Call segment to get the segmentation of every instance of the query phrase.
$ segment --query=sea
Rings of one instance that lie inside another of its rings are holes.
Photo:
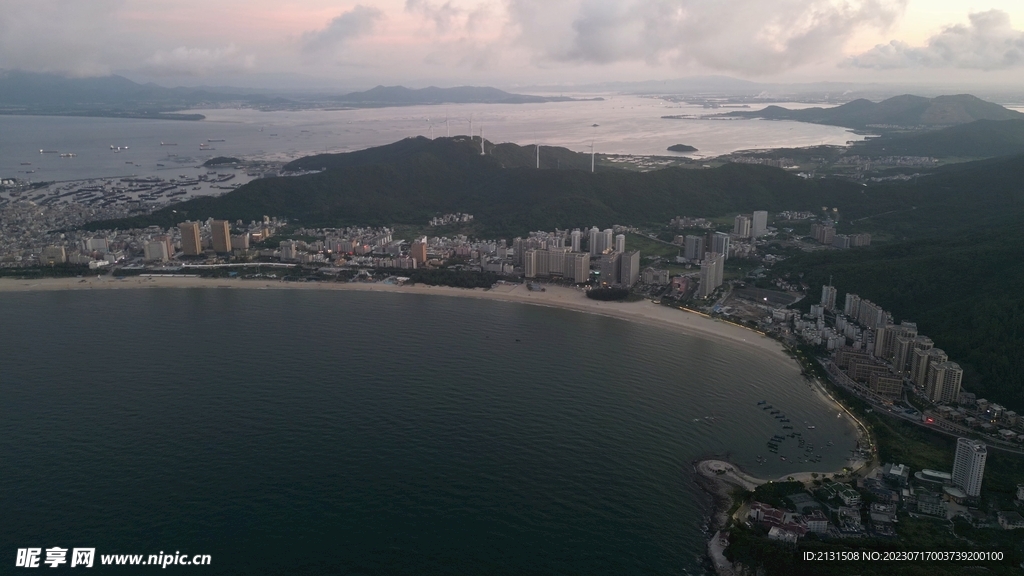
[[[12,573],[17,548],[95,548],[97,567],[105,554],[209,554],[209,567],[169,566],[166,572],[212,575],[263,574],[706,574],[705,548],[711,501],[694,482],[693,461],[710,456],[723,457],[764,478],[805,470],[832,471],[843,467],[856,443],[855,427],[810,388],[794,361],[739,342],[713,339],[601,316],[530,305],[429,295],[274,289],[240,290],[210,288],[0,293],[0,566]],[[783,412],[822,459],[812,465],[793,439],[784,439],[776,456],[765,448],[770,437],[790,432],[757,403],[763,400]],[[99,568],[102,573],[153,573],[147,568]]]
[[[183,177],[192,178],[207,171],[199,165],[218,155],[254,160],[287,161],[312,154],[346,152],[387,144],[412,136],[435,137],[473,133],[495,143],[511,142],[523,145],[562,146],[580,152],[628,155],[682,155],[666,150],[674,143],[697,147],[699,151],[685,156],[700,158],[716,156],[740,150],[832,144],[841,145],[865,138],[841,127],[786,121],[712,118],[733,108],[711,109],[649,97],[607,94],[603,100],[521,104],[473,104],[330,110],[276,111],[228,108],[193,110],[207,117],[202,121],[0,115],[0,178],[53,182],[132,176]],[[775,103],[790,108],[804,108],[808,103]],[[234,182],[243,183],[250,179],[240,170]],[[687,116],[687,119],[667,119],[662,116]]]

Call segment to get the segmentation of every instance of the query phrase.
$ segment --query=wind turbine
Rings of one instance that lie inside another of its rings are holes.
[[[591,171],[593,174],[595,167],[595,162],[594,147],[594,143],[592,140],[591,147]]]
[[[481,155],[485,155],[484,142],[484,138],[483,127],[480,128],[481,148]]]
[[[450,138],[450,128],[449,124],[448,113],[446,112],[445,124],[446,126],[446,136]]]

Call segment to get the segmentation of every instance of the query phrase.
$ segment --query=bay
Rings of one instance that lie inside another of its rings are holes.
[[[755,460],[781,425],[755,403],[765,398],[794,422],[821,453],[820,471],[838,470],[856,441],[853,427],[810,390],[793,361],[740,344],[708,339],[606,317],[510,303],[405,294],[271,290],[157,289],[4,294],[0,303],[0,537],[7,558],[19,547],[97,547],[97,554],[212,554],[206,574],[340,573],[345,574],[624,574],[704,573],[703,550],[709,502],[692,481],[692,460],[722,454],[757,475],[773,477],[812,466],[774,459],[761,466]]]
[[[821,144],[841,145],[864,138],[844,128],[788,121],[664,119],[665,115],[701,115],[723,111],[635,96],[607,95],[605,100],[532,104],[468,104],[344,110],[273,111],[225,108],[193,111],[207,115],[204,121],[188,121],[0,115],[0,177],[42,181],[61,181],[128,176],[193,177],[205,171],[196,166],[216,155],[282,161],[318,153],[346,152],[387,144],[407,137],[469,134],[471,121],[477,138],[482,127],[487,141],[562,147],[589,153],[592,144],[599,154],[672,155],[667,146],[683,143],[699,148],[696,157],[716,156],[743,149],[810,146]],[[78,155],[64,158],[57,154],[40,154],[40,149]],[[798,103],[782,103],[789,108],[807,107]],[[200,142],[215,149],[201,151]],[[244,171],[235,182],[246,182]]]

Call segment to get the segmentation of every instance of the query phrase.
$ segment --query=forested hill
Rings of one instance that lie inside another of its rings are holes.
[[[926,127],[937,127],[969,123],[978,120],[1001,120],[1024,119],[1024,114],[967,94],[928,98],[910,95],[897,96],[877,103],[864,99],[855,100],[833,108],[812,108],[793,110],[771,105],[760,111],[735,111],[724,115],[779,120],[791,120],[861,129],[871,128]]]
[[[936,130],[899,133],[889,133],[879,138],[872,138],[855,144],[849,149],[849,154],[872,156],[927,156],[941,158],[986,158],[1019,154],[1024,154],[1024,118],[1008,120],[981,120]]]
[[[322,173],[256,180],[222,196],[193,199],[143,218],[90,224],[91,229],[159,224],[166,227],[184,219],[224,218],[249,220],[268,215],[282,216],[309,225],[337,226],[354,225],[424,224],[431,216],[451,212],[472,213],[481,233],[506,237],[534,230],[596,225],[662,223],[679,214],[723,214],[754,209],[820,209],[822,202],[842,207],[860,205],[861,186],[850,182],[802,179],[772,167],[730,164],[717,169],[668,169],[644,173],[608,168],[589,173],[589,155],[548,147],[541,148],[542,170],[535,169],[536,148],[486,143],[487,155],[480,156],[480,140],[464,137],[429,139],[419,137],[376,148],[345,154],[316,156],[289,164],[292,169],[327,168]]]
[[[669,168],[645,173],[609,168],[589,173],[589,156],[558,148],[541,147],[541,170],[535,169],[536,148],[485,143],[487,154],[480,156],[480,140],[463,137],[430,139],[419,137],[352,153],[313,156],[288,164],[287,169],[327,169],[316,174],[256,180],[222,196],[197,198],[141,218],[91,224],[90,229],[155,225],[170,226],[183,219],[221,218],[251,220],[270,214],[317,226],[422,224],[435,215],[452,212],[473,213],[479,233],[508,237],[534,230],[596,225],[664,223],[674,216],[686,214],[713,216],[754,210],[820,210],[821,206],[838,207],[845,221],[872,216],[866,223],[883,227],[898,239],[937,235],[972,222],[985,223],[1024,216],[1019,183],[1024,180],[1024,158],[1017,157],[953,165],[912,181],[865,186],[839,179],[803,179],[776,168],[732,163],[716,169]]]

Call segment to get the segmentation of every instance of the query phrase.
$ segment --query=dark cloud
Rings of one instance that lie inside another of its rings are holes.
[[[348,11],[343,13],[335,18],[322,30],[306,32],[302,37],[302,49],[306,54],[334,51],[349,41],[372,32],[376,25],[383,17],[383,13],[377,8],[362,5],[358,5]]]
[[[774,73],[803,64],[838,59],[845,41],[862,28],[887,28],[905,9],[907,0],[863,0],[859,2],[838,4],[830,0],[578,0],[571,2],[551,2],[547,0],[507,0],[515,38],[542,60],[604,64],[633,61],[644,61],[651,64],[697,65],[718,70],[754,74]]]
[[[878,45],[864,53],[850,59],[847,64],[856,67],[879,69],[922,68],[951,68],[989,70],[1009,69],[1024,65],[1024,31],[1013,29],[1008,14],[997,9],[969,15],[969,24],[949,26],[929,39],[926,46],[914,47],[895,39],[888,44]]]

